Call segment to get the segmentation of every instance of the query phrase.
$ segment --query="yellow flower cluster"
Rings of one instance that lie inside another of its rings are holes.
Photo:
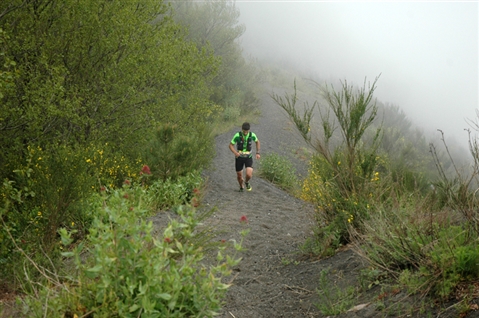
[[[93,173],[95,173],[101,184],[107,184],[113,187],[115,182],[121,177],[134,178],[138,177],[143,163],[141,159],[137,159],[134,163],[130,162],[125,156],[116,154],[118,152],[109,151],[108,143],[105,142],[104,149],[96,149],[93,147],[86,152],[92,155],[84,158],[86,162],[92,165]]]
[[[354,217],[351,213],[348,219],[347,218],[348,223],[352,223],[354,219]]]
[[[98,184],[113,186],[119,182],[119,178],[127,178],[134,179],[138,177],[142,167],[144,164],[140,158],[133,162],[124,156],[113,150],[111,145],[106,143],[101,145],[90,145],[80,149],[69,148],[68,146],[58,149],[63,162],[69,162],[63,168],[68,167],[71,171],[64,173],[77,174],[83,171],[82,163],[88,165],[88,176],[83,172],[84,177],[91,179],[85,182],[91,183],[92,175],[100,183],[90,184],[91,188],[94,189],[99,186]],[[45,150],[38,146],[27,146],[30,158],[29,165],[39,170],[45,179],[51,180],[56,173],[56,169],[55,165],[57,161],[51,152]]]
[[[315,168],[311,168],[308,173],[308,177],[304,181],[302,186],[300,198],[305,201],[312,202],[317,202],[318,198],[322,198],[322,186],[321,188],[322,181]]]

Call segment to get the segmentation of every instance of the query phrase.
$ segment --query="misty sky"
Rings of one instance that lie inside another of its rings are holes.
[[[372,81],[381,73],[375,96],[381,101],[397,105],[404,110],[415,123],[420,123],[427,134],[441,128],[445,133],[467,141],[467,135],[463,129],[470,127],[465,119],[477,120],[479,80],[478,49],[479,45],[478,20],[479,7],[477,2],[331,2],[309,1],[269,1],[235,0],[241,14],[240,21],[247,27],[241,41],[245,51],[256,57],[291,61],[303,69],[307,69],[324,80],[335,78],[361,85],[365,79]]]

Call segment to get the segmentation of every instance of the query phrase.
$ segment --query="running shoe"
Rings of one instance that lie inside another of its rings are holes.
[[[252,189],[252,188],[249,182],[247,182],[246,184],[245,182],[246,188],[247,191],[251,191]]]
[[[240,192],[244,192],[244,188],[240,188],[239,191]]]

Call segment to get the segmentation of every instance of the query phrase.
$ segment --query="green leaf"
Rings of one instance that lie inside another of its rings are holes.
[[[74,253],[72,252],[62,252],[61,255],[65,257],[70,257],[74,256]]]
[[[169,300],[173,297],[170,294],[166,293],[162,293],[155,295],[159,298],[166,300]]]
[[[98,264],[86,270],[87,272],[96,273],[100,272],[102,269],[103,268],[101,264]]]
[[[139,305],[135,304],[131,306],[130,305],[129,312],[131,313],[137,311],[140,307]]]

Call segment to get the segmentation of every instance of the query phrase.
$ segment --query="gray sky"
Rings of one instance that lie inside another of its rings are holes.
[[[467,141],[467,135],[463,129],[470,127],[465,119],[477,120],[479,80],[478,50],[479,46],[478,25],[479,2],[352,2],[294,1],[271,1],[235,0],[241,14],[240,22],[245,24],[246,31],[241,40],[245,51],[256,57],[292,61],[302,68],[307,69],[324,79],[335,78],[361,85],[366,77],[370,82],[381,73],[375,94],[378,100],[396,105],[403,109],[414,122],[421,125],[427,134],[441,128],[446,134]]]

